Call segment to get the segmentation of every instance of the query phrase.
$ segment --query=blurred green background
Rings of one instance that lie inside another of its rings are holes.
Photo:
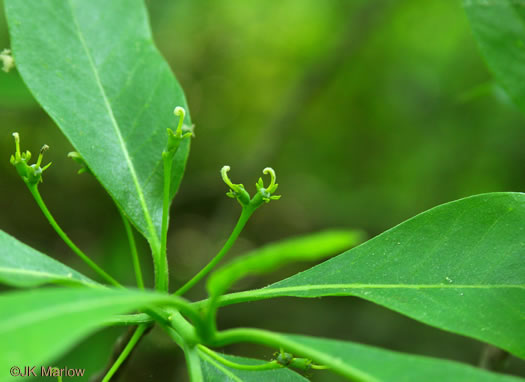
[[[282,199],[257,211],[229,257],[274,240],[329,228],[362,228],[370,238],[414,215],[439,204],[473,194],[495,191],[522,191],[525,187],[524,119],[494,82],[478,51],[459,0],[324,0],[238,1],[216,0],[147,0],[156,42],[185,89],[196,131],[185,178],[173,206],[168,246],[172,287],[182,284],[205,264],[225,240],[240,213],[238,204],[227,197],[218,170],[225,164],[232,166],[231,179],[252,187],[266,165],[276,168]],[[0,73],[0,212],[0,228],[38,249],[92,276],[91,272],[64,245],[44,219],[8,159],[14,148],[11,132],[20,131],[23,147],[35,151],[45,142],[51,147],[45,158],[53,163],[40,189],[52,212],[75,242],[118,279],[133,286],[134,276],[119,215],[105,191],[88,175],[76,175],[77,166],[65,156],[73,148],[27,91],[15,70],[8,74]],[[481,343],[434,329],[362,300],[337,297],[312,300],[278,299],[225,308],[219,315],[221,329],[239,325],[350,340],[406,352],[440,357],[477,364],[483,348]],[[182,353],[159,331],[154,331],[138,348],[120,381],[186,381]],[[91,375],[102,368],[121,329],[103,330],[57,364],[86,368]],[[235,289],[260,287],[313,265],[297,264],[268,277],[248,279]],[[225,350],[270,359],[272,350],[251,346],[236,346]],[[142,263],[151,286],[151,261],[145,243],[141,242]],[[0,16],[0,48],[10,46],[3,12]],[[525,364],[513,358],[508,371],[525,377]],[[340,381],[328,371],[310,375],[314,381]],[[206,295],[201,285],[189,296],[198,300]]]

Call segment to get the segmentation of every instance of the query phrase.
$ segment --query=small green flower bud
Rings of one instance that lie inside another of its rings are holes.
[[[42,168],[41,165],[44,153],[50,148],[46,145],[42,146],[36,163],[32,165],[27,164],[31,157],[31,153],[28,151],[21,153],[20,146],[20,141],[19,134],[15,132],[13,135],[15,142],[15,154],[11,155],[10,160],[11,164],[15,167],[18,173],[28,185],[36,185],[42,181],[42,173],[52,164],[50,163]]]
[[[246,190],[242,184],[233,184],[229,178],[227,174],[230,170],[230,166],[224,165],[221,170],[221,176],[223,180],[230,188],[229,192],[226,195],[233,199],[237,199],[243,207],[249,205],[251,199],[249,194]]]
[[[280,364],[284,366],[289,366],[293,359],[293,355],[289,353],[287,353],[282,350],[279,352],[274,353],[275,360]]]
[[[262,198],[264,202],[268,203],[272,200],[277,200],[282,197],[279,195],[271,195],[277,190],[278,186],[276,182],[276,174],[272,167],[267,167],[263,170],[263,174],[269,174],[271,178],[269,186],[265,188],[261,177],[256,184],[257,189]]]
[[[183,139],[188,138],[193,136],[193,129],[194,128],[190,127],[188,132],[183,133],[183,125],[184,120],[186,112],[184,108],[177,106],[174,110],[174,115],[179,117],[179,122],[175,132],[169,128],[167,130],[168,137],[168,141],[165,149],[163,152],[163,158],[170,160],[172,160],[180,145]],[[187,128],[184,130],[188,130]]]
[[[312,367],[312,360],[304,358],[293,358],[290,363],[289,365],[290,367],[304,371],[309,371]]]
[[[275,172],[272,168],[268,167],[263,170],[263,174],[269,174],[271,178],[270,184],[268,187],[264,187],[264,183],[261,177],[256,184],[257,192],[252,199],[242,184],[233,184],[226,174],[230,170],[230,166],[224,166],[221,170],[221,175],[223,180],[230,188],[229,192],[225,195],[238,200],[243,207],[249,207],[254,210],[260,206],[264,202],[268,203],[271,200],[277,200],[282,196],[278,195],[272,195],[278,187],[276,183],[276,176]]]

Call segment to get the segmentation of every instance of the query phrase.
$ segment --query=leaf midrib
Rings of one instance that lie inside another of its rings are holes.
[[[66,280],[80,283],[91,286],[92,285],[96,285],[98,284],[82,279],[73,277],[73,273],[71,271],[71,278],[67,275],[55,273],[51,273],[34,270],[23,269],[17,268],[12,268],[0,267],[0,274],[5,273],[24,275],[28,275],[44,277],[56,280]]]
[[[75,26],[75,30],[88,59],[90,67],[94,75],[96,82],[101,94],[112,125],[115,131],[120,145],[123,152],[138,195],[140,204],[143,210],[146,223],[150,232],[151,238],[155,247],[159,247],[159,241],[145,199],[143,191],[138,180],[138,177],[133,164],[129,155],[128,150],[121,133],[110,103],[103,86],[92,56],[87,45],[79,26],[72,2],[72,0],[68,0],[68,4],[70,8],[73,21]]]
[[[355,283],[351,284],[326,284],[306,285],[274,288],[270,287],[255,290],[226,294],[220,298],[220,304],[233,304],[250,300],[278,297],[276,294],[308,291],[321,291],[327,289],[355,289],[411,289],[415,290],[422,289],[502,289],[506,288],[511,289],[525,289],[525,284],[433,284],[360,284]]]

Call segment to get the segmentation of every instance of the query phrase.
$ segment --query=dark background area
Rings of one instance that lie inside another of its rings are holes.
[[[292,0],[247,2],[220,0],[149,0],[148,4],[155,40],[185,90],[196,132],[184,181],[173,205],[168,249],[172,289],[191,277],[215,254],[231,231],[241,208],[227,196],[218,169],[228,163],[233,181],[245,184],[252,192],[264,166],[276,168],[281,199],[259,209],[228,257],[272,241],[329,228],[359,228],[372,237],[414,215],[442,203],[474,194],[496,191],[522,191],[525,187],[524,119],[494,82],[478,51],[459,0],[325,0]],[[76,243],[119,280],[133,286],[134,278],[121,219],[106,192],[88,175],[76,175],[77,165],[65,156],[72,148],[52,121],[34,101],[16,72],[0,73],[0,228],[38,249],[93,277],[92,272],[62,243],[42,215],[8,159],[14,148],[11,132],[19,131],[23,147],[35,152],[44,142],[51,147],[45,160],[53,162],[40,189],[52,213]],[[220,327],[247,326],[354,341],[395,350],[477,364],[484,344],[435,329],[362,300],[346,296],[311,300],[278,299],[224,308],[219,315]],[[121,381],[186,381],[182,354],[162,332],[155,330],[142,342],[134,354]],[[85,368],[91,374],[102,368],[121,329],[104,330],[82,344],[59,364]],[[313,264],[299,264],[286,267],[268,277],[247,279],[234,289],[257,288],[305,269]],[[226,349],[230,352],[270,359],[273,350],[253,346],[241,345]],[[145,243],[141,241],[141,259],[148,284],[152,283],[151,260]],[[0,48],[10,46],[3,13],[0,17]],[[513,358],[509,371],[525,377],[525,364]],[[341,379],[328,372],[315,372],[314,381],[337,381]],[[194,299],[206,297],[201,284],[188,296]]]

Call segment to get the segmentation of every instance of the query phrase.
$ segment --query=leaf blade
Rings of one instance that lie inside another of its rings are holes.
[[[11,286],[20,287],[34,287],[49,283],[57,283],[74,284],[92,287],[103,287],[101,285],[92,280],[73,269],[41,253],[19,241],[0,229],[0,282]]]
[[[187,107],[184,95],[169,67],[153,44],[145,7],[141,0],[106,2],[99,0],[89,2],[70,0],[62,2],[34,1],[21,2],[7,0],[5,4],[13,49],[19,71],[30,90],[61,129],[84,159],[93,173],[153,246],[158,246],[162,211],[162,175],[161,154],[167,140],[166,128],[177,125],[172,113],[174,105]],[[172,174],[172,197],[179,186],[189,150],[189,142],[185,141],[179,150]]]
[[[432,326],[494,344],[520,357],[525,358],[525,333],[521,329],[525,321],[525,263],[522,259],[525,248],[522,232],[525,219],[525,195],[521,193],[494,193],[474,196],[433,208],[393,228],[361,245],[308,270],[259,290],[230,294],[219,299],[222,305],[247,301],[287,296],[309,298],[327,296],[357,296],[379,304]]]
[[[288,341],[296,346],[305,347],[308,351],[323,356],[316,362],[322,362],[335,371],[341,373],[345,366],[350,366],[362,372],[364,376],[363,381],[393,381],[406,382],[418,380],[431,382],[448,381],[454,382],[485,381],[509,381],[524,381],[520,378],[493,373],[458,362],[396,352],[355,343],[328,339],[294,335],[281,335]],[[378,367],[378,360],[381,360],[381,367]]]
[[[221,295],[237,281],[248,275],[263,274],[273,271],[281,266],[291,262],[319,260],[356,245],[362,241],[363,234],[359,231],[337,230],[331,230],[323,232],[301,236],[269,244],[238,257],[211,274],[207,281],[207,289],[211,295]]]
[[[0,342],[0,368],[3,380],[8,378],[7,372],[12,365],[44,365],[62,354],[74,344],[103,325],[105,321],[113,315],[123,313],[152,304],[161,303],[169,303],[169,298],[165,295],[139,291],[104,289],[69,288],[65,289],[49,288],[36,290],[5,293],[0,296],[0,309],[3,313],[0,318],[0,334],[4,340]]]

